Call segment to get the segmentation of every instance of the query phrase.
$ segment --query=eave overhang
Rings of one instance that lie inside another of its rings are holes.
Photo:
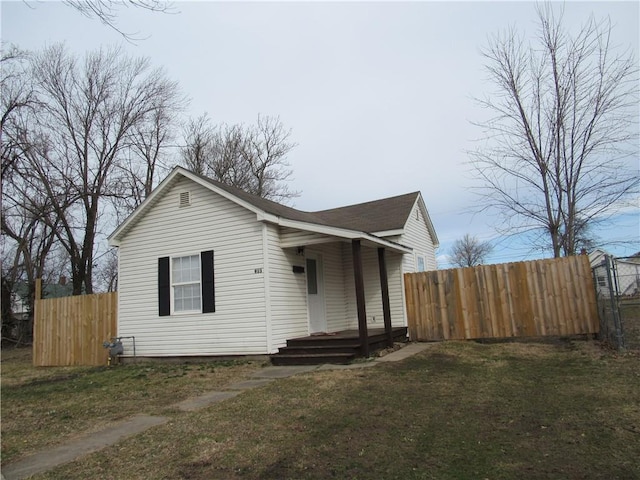
[[[414,249],[379,237],[370,233],[298,221],[275,216],[267,214],[263,216],[259,215],[258,220],[301,231],[314,233],[323,236],[321,237],[312,238],[305,242],[296,241],[288,243],[286,240],[279,243],[282,248],[288,248],[308,245],[325,243],[336,240],[341,241],[361,240],[365,246],[383,248],[400,253],[411,253]]]

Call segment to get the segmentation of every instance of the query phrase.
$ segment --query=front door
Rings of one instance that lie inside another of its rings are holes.
[[[324,284],[323,271],[323,264],[321,255],[317,254],[312,254],[307,256],[306,261],[307,282],[308,304],[310,329],[310,333],[326,332],[327,326],[325,312]]]

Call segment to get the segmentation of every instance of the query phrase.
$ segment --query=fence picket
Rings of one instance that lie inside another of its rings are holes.
[[[428,341],[447,339],[497,338],[553,335],[558,336],[596,333],[600,330],[593,281],[588,258],[583,255],[579,256],[544,260],[405,274],[405,294],[410,335],[413,340]]]
[[[99,365],[106,364],[108,353],[102,346],[103,342],[117,335],[117,292],[109,293],[36,300],[34,316],[33,365],[38,366]]]

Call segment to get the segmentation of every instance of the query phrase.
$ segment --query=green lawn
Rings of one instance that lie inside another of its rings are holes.
[[[145,479],[525,479],[640,479],[640,358],[601,350],[591,342],[485,344],[453,342],[432,345],[423,353],[400,363],[381,364],[369,369],[316,372],[278,381],[200,411],[188,414],[165,409],[151,402],[141,412],[170,414],[171,422],[36,478],[61,479],[110,478]],[[76,392],[77,379],[97,375],[96,380],[108,385],[111,378],[127,378],[128,387],[156,399],[157,389],[180,389],[179,366],[153,372],[154,382],[139,378],[141,366],[128,366],[111,369],[69,371],[70,379],[15,384],[7,393],[3,360],[2,418],[3,450],[14,451],[19,435],[5,439],[5,417],[14,410],[5,403],[22,399],[25,411],[38,407],[39,412],[60,411],[59,398],[39,394],[45,387],[66,393],[68,403],[84,403],[87,417],[96,413],[87,400],[90,389]],[[189,366],[188,374],[210,368],[206,366]],[[128,410],[128,397],[113,401]],[[215,369],[251,368],[237,365]],[[58,421],[53,427],[58,430],[65,422]]]

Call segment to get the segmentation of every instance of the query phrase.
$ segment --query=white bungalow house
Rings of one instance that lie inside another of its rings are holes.
[[[110,245],[118,247],[119,277],[118,336],[135,337],[136,355],[152,357],[273,354],[291,338],[355,329],[357,339],[366,339],[370,331],[378,329],[391,339],[391,331],[407,334],[403,281],[403,273],[436,268],[435,252],[438,240],[421,194],[417,192],[345,207],[315,212],[303,212],[247,193],[177,166],[135,211],[109,237]],[[359,345],[361,353],[368,354],[368,342]],[[133,353],[125,344],[125,356]]]

